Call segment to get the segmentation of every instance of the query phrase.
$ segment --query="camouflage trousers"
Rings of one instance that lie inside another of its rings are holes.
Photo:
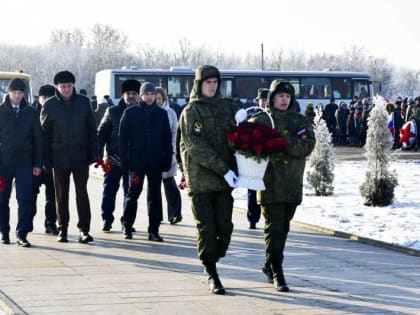
[[[277,203],[275,204],[271,204],[261,205],[263,214],[265,218],[265,224],[264,231],[266,255],[266,261],[269,262],[282,264],[284,256],[283,253],[288,234],[290,227],[290,223],[295,213],[298,204],[288,203]]]
[[[228,248],[230,242],[233,229],[232,217],[233,201],[230,189],[225,191],[203,193],[195,193],[191,195],[192,201],[192,209],[198,232],[197,238],[198,256],[201,261],[210,263],[217,262],[219,258],[224,257]]]

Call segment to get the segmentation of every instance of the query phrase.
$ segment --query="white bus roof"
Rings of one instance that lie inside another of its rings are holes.
[[[334,71],[276,71],[254,70],[231,70],[221,69],[220,72],[222,76],[236,75],[253,76],[260,76],[263,74],[269,76],[277,76],[282,75],[290,77],[298,77],[302,76],[317,77],[346,77],[366,79],[370,77],[369,73],[365,72]],[[126,75],[134,75],[139,73],[146,74],[157,74],[157,73],[165,75],[192,75],[196,72],[190,68],[184,68],[164,69],[109,69],[100,71],[97,73],[110,73]]]

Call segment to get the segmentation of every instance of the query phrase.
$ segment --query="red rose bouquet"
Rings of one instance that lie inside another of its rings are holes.
[[[230,146],[236,151],[235,156],[238,168],[238,178],[235,183],[237,186],[260,191],[266,190],[263,179],[269,162],[269,157],[273,161],[281,161],[283,153],[287,147],[287,143],[286,139],[282,137],[280,133],[274,126],[274,122],[270,114],[262,108],[256,107],[250,107],[246,111],[256,109],[264,112],[269,118],[271,123],[271,127],[263,125],[247,122],[242,123],[235,127],[232,133],[227,134],[227,140]]]
[[[276,160],[281,159],[281,155],[285,150],[287,146],[287,142],[285,138],[283,138],[277,129],[262,125],[246,122],[245,122],[234,128],[233,132],[227,135],[227,139],[229,144],[235,151],[259,162],[263,159],[267,159],[270,155]]]

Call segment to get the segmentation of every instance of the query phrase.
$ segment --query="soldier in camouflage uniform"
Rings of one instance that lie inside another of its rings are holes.
[[[232,220],[233,199],[231,195],[232,189],[235,185],[236,176],[233,170],[237,167],[233,153],[229,147],[226,138],[227,134],[232,131],[235,122],[234,118],[236,107],[232,100],[221,98],[219,93],[221,80],[220,74],[217,68],[205,65],[196,70],[194,84],[189,103],[182,112],[179,123],[180,147],[180,152],[184,168],[187,184],[192,201],[192,210],[197,225],[198,233],[197,241],[199,258],[202,262],[208,275],[209,287],[210,291],[215,294],[224,294],[225,292],[216,270],[216,263],[220,258],[224,257],[229,245],[233,228]]]
[[[306,158],[312,151],[315,145],[315,137],[311,123],[304,116],[297,113],[295,106],[295,92],[293,87],[289,82],[274,80],[271,85],[268,97],[268,108],[274,121],[275,126],[287,141],[287,148],[283,156],[284,161],[276,162],[270,161],[264,179],[266,190],[257,193],[257,202],[261,205],[263,214],[265,218],[265,234],[266,262],[262,269],[270,283],[274,283],[276,290],[285,292],[290,291],[284,278],[282,266],[283,260],[283,253],[291,221],[297,207],[302,202],[302,195],[303,177]],[[252,119],[253,122],[272,126],[267,115],[261,114]]]

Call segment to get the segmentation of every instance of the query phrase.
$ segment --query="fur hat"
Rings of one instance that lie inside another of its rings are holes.
[[[139,93],[140,88],[140,84],[139,81],[131,79],[127,79],[129,80],[124,81],[122,85],[122,94],[125,94],[123,93],[131,91]]]
[[[55,87],[51,85],[47,84],[40,87],[38,94],[40,96],[45,96],[50,97],[54,95],[55,95]]]
[[[76,80],[74,75],[69,71],[65,70],[65,71],[58,72],[54,77],[54,84],[56,85],[62,83],[72,83],[74,84]]]
[[[25,92],[26,88],[26,86],[23,80],[18,78],[14,78],[16,79],[12,79],[9,84],[8,89],[9,92],[14,91],[20,91]]]
[[[154,84],[150,82],[143,82],[140,89],[140,96],[144,95],[144,94],[149,92],[154,93],[156,92],[156,89]]]
[[[267,99],[269,91],[269,89],[263,88],[259,88],[257,94],[257,99]]]
[[[275,80],[271,83],[270,90],[270,91],[274,97],[274,94],[283,93],[287,93],[291,95],[291,97],[294,97],[295,93],[295,90],[292,84],[291,84],[287,81]]]

